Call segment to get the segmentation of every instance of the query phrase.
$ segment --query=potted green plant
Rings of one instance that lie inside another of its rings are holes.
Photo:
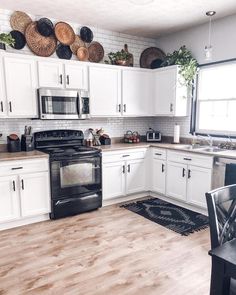
[[[181,75],[183,79],[182,84],[189,86],[193,85],[192,84],[197,71],[197,67],[198,65],[197,60],[193,57],[191,52],[187,49],[185,45],[180,47],[180,49],[168,54],[167,55],[164,61],[161,66],[165,67],[166,66],[177,65],[181,66],[179,72]]]
[[[109,63],[115,65],[121,65],[125,66],[128,65],[130,57],[130,53],[129,53],[122,49],[121,51],[114,52],[110,52],[108,55],[109,61],[104,61],[107,63]]]
[[[6,45],[13,46],[14,46],[15,42],[15,41],[12,37],[10,33],[0,33],[0,49],[6,50],[4,49],[6,49]]]

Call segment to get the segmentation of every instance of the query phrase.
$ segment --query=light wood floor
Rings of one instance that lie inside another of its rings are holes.
[[[93,212],[55,221],[48,221],[19,228],[0,232],[0,294],[23,294],[92,295],[128,295],[209,295],[210,268],[210,258],[207,253],[210,247],[208,229],[186,237],[183,237],[140,216],[127,210],[114,205]]]

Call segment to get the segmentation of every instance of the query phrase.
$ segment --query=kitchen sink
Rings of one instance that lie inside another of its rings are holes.
[[[205,148],[203,146],[197,145],[187,145],[189,146],[185,146],[184,149],[189,150],[195,150]]]

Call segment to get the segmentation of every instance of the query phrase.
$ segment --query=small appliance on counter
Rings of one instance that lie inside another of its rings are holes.
[[[138,132],[137,131],[133,132],[129,130],[124,134],[124,142],[127,143],[139,143],[140,141],[140,136]]]
[[[21,150],[21,145],[19,137],[15,134],[9,134],[11,135],[7,136],[7,148],[8,152],[20,152]]]
[[[111,145],[111,140],[109,136],[110,135],[104,134],[102,134],[99,139],[102,146],[103,145]]]
[[[149,131],[147,131],[146,136],[146,141],[149,142],[161,142],[161,132],[153,130],[152,128],[149,128]]]
[[[21,137],[21,150],[24,151],[30,151],[34,150],[34,138],[32,134],[32,130],[31,126],[27,127],[28,126],[25,126],[25,130],[23,135]]]

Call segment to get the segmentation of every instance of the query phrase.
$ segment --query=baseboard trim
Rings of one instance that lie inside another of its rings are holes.
[[[103,200],[103,207],[112,205],[117,204],[123,203],[129,201],[134,200],[148,196],[149,196],[149,192],[141,192],[143,193],[134,194],[125,196],[121,196],[113,199]]]

